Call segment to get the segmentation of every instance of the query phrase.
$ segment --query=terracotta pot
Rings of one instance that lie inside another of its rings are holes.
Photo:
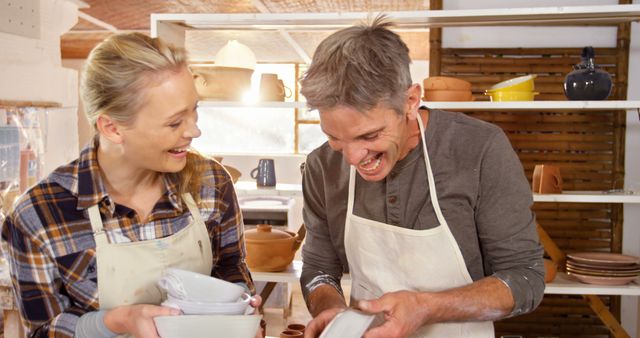
[[[234,101],[241,100],[244,94],[250,89],[253,70],[245,68],[219,67],[193,67],[193,73],[196,89],[201,98],[213,100]]]
[[[467,91],[471,91],[471,83],[465,80],[460,79],[451,77],[437,76],[433,76],[435,77],[430,77],[423,80],[423,90],[450,90]]]
[[[473,96],[471,91],[467,90],[424,90],[424,101],[473,101]]]
[[[280,337],[281,338],[300,338],[304,337],[304,336],[303,332],[298,331],[294,330],[285,330],[281,332]]]
[[[306,232],[303,225],[298,234],[288,231],[284,231],[272,229],[271,225],[265,224],[259,224],[256,229],[247,230],[245,233],[245,239],[247,254],[246,261],[249,268],[255,271],[264,271],[268,272],[283,271],[293,260],[295,253],[300,246],[304,238]]]
[[[532,190],[534,193],[547,194],[558,194],[562,192],[562,178],[560,174],[560,168],[556,166],[552,165],[536,165],[534,169],[532,180]]]
[[[544,259],[544,263],[545,271],[544,279],[546,283],[552,282],[555,278],[557,273],[557,265],[552,260],[548,259]]]
[[[294,323],[287,325],[287,328],[288,330],[299,331],[303,333],[305,332],[306,326],[302,324]]]

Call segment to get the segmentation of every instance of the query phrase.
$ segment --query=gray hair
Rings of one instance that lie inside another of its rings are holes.
[[[132,123],[135,119],[135,114],[145,102],[144,88],[154,81],[159,81],[166,75],[167,71],[178,72],[187,64],[186,52],[182,49],[166,44],[158,38],[151,38],[141,33],[125,33],[111,36],[99,44],[92,50],[82,71],[80,90],[80,94],[85,112],[90,124],[94,126],[99,115],[104,114],[121,123]]]
[[[382,103],[395,110],[398,114],[402,114],[407,90],[412,83],[409,67],[411,61],[408,48],[398,35],[390,30],[393,25],[384,15],[380,15],[369,24],[362,24],[339,30],[322,41],[315,51],[311,65],[301,80],[301,93],[306,97],[309,108],[323,110],[342,105],[350,106],[364,113]]]

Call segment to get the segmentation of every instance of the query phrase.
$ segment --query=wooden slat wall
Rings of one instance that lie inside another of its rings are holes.
[[[507,134],[522,162],[526,175],[530,180],[535,165],[545,163],[558,165],[561,169],[565,190],[605,190],[622,188],[624,175],[623,169],[625,124],[619,112],[607,111],[598,112],[560,111],[531,112],[511,111],[478,111],[467,113],[472,116],[499,125]],[[566,100],[563,91],[564,78],[580,60],[581,48],[491,49],[442,49],[434,52],[432,43],[431,74],[456,77],[471,81],[475,100],[488,100],[483,91],[497,82],[528,74],[537,74],[535,84],[538,95],[535,100]],[[535,203],[534,208],[539,222],[564,252],[590,250],[621,251],[620,226],[622,219],[621,206],[616,204],[557,203]],[[533,313],[496,323],[496,336],[514,334],[530,337],[548,336],[585,338],[608,337],[610,333],[580,296],[546,295],[540,307]],[[619,82],[619,50],[615,48],[596,48],[596,62],[613,75],[614,86],[626,88],[626,83]],[[619,297],[603,297],[603,301],[610,306],[612,312],[619,317]],[[610,99],[624,99],[619,91],[615,91]],[[439,54],[439,61],[432,57]]]

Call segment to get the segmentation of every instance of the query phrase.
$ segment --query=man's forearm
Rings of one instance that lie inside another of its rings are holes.
[[[431,293],[427,292],[417,294],[424,309],[424,324],[443,322],[488,321],[494,321],[503,318],[511,313],[514,304],[514,300],[511,291],[507,285],[499,279],[494,277],[486,277],[471,284],[461,287],[440,292]]]
[[[347,306],[344,298],[333,286],[326,284],[319,286],[312,291],[309,295],[307,299],[307,306],[310,312],[313,317],[317,316],[320,313],[325,310],[333,308],[346,308]]]

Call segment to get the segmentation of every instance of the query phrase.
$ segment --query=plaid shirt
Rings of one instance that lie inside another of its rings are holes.
[[[110,243],[135,242],[165,237],[177,232],[189,224],[192,218],[186,205],[178,194],[175,174],[164,174],[163,179],[166,191],[154,207],[146,223],[141,223],[134,210],[114,203],[106,191],[97,160],[97,141],[89,144],[74,162],[58,168],[45,179],[32,188],[17,201],[13,211],[5,220],[2,231],[3,240],[7,240],[11,275],[21,313],[31,336],[44,337],[73,337],[78,318],[87,312],[99,309],[95,244],[87,208],[98,203]],[[253,284],[245,262],[244,236],[241,214],[230,176],[222,166],[216,162],[202,158],[206,163],[207,170],[203,173],[199,209],[210,235],[214,261],[212,276],[234,282],[244,283],[253,291]]]

